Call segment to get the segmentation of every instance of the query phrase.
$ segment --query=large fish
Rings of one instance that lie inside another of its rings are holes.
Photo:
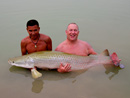
[[[8,62],[9,64],[20,67],[29,68],[31,69],[32,76],[33,78],[37,78],[42,76],[42,74],[38,72],[35,68],[35,67],[43,69],[49,68],[47,69],[55,69],[59,68],[60,64],[67,65],[65,64],[69,63],[71,67],[71,71],[79,70],[83,69],[87,69],[93,66],[104,64],[113,64],[117,66],[120,66],[122,69],[124,66],[120,64],[120,62],[121,60],[117,58],[117,57],[116,53],[111,54],[114,56],[110,57],[109,54],[109,53],[107,49],[102,52],[102,53],[97,55],[83,56],[74,55],[66,53],[53,51],[45,51],[37,52],[29,54],[22,56],[17,57],[9,59]]]

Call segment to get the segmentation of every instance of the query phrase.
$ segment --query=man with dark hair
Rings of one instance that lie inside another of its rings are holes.
[[[29,35],[30,36],[28,36],[23,39],[22,38],[21,45],[21,49],[22,55],[24,55],[39,51],[52,50],[52,41],[50,37],[44,34],[40,34],[39,31],[40,31],[39,22],[38,24],[37,20],[31,19],[33,20],[29,20],[26,25],[28,27],[26,28]],[[65,70],[63,69],[58,68],[57,70],[62,70],[58,72],[67,72],[65,68]]]
[[[40,29],[39,24],[37,20],[31,19],[33,20],[29,20],[26,25],[27,28],[26,29],[29,35],[30,36],[28,36],[23,39],[22,38],[21,45],[21,51],[22,55],[24,55],[39,51],[52,50],[52,41],[50,37],[44,34],[41,34],[39,33]]]
[[[26,25],[26,27],[30,26],[34,26],[35,25],[39,26],[39,24],[37,20],[31,19],[33,20],[29,20]]]

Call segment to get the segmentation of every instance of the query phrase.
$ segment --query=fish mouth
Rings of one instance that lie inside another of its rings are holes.
[[[9,58],[8,63],[12,65],[13,64],[11,60]]]

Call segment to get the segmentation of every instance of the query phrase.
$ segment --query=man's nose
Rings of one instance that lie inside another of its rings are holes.
[[[30,32],[33,34],[35,34],[35,31]]]
[[[72,33],[75,33],[74,29],[73,31],[72,29]]]

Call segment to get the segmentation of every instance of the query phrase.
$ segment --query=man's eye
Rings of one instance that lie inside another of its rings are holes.
[[[14,64],[14,61],[13,62]]]
[[[32,30],[29,30],[29,32],[32,32]]]
[[[34,31],[38,31],[36,30],[38,29],[34,30]]]

